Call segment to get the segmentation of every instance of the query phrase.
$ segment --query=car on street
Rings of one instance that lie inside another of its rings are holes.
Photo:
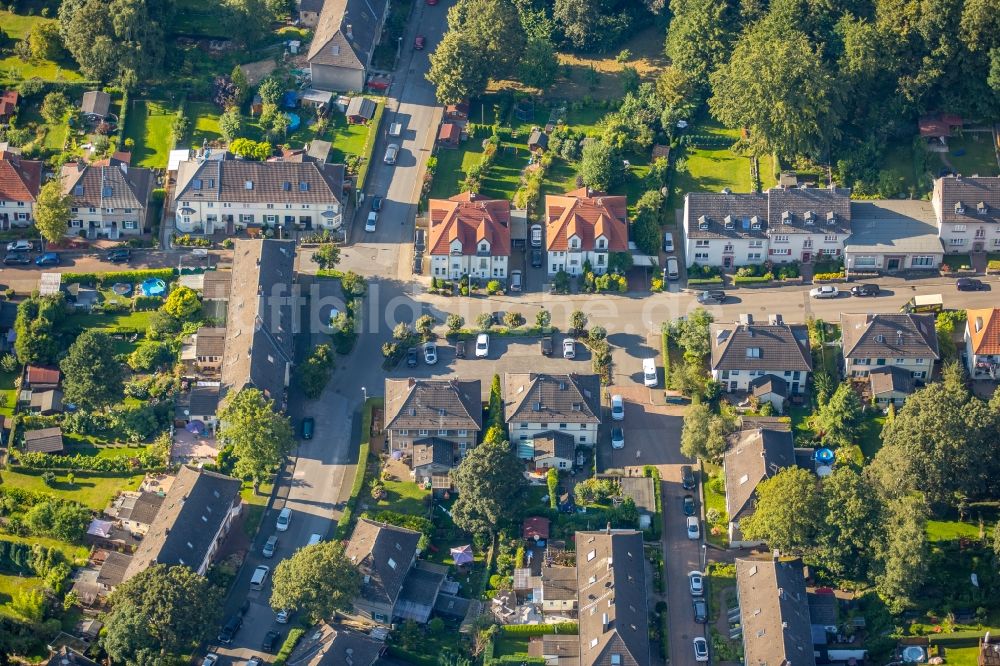
[[[688,494],[683,497],[682,502],[682,506],[684,515],[689,516],[693,516],[696,510],[696,506],[694,498],[692,494]]]
[[[399,151],[399,145],[394,143],[388,145],[384,157],[384,163],[388,165],[395,165]]]
[[[874,284],[861,284],[852,286],[850,291],[853,296],[858,297],[874,297],[879,295],[880,289],[878,285]]]
[[[406,353],[407,355],[406,363],[407,367],[417,367],[419,360],[419,356],[417,348],[413,347],[408,348]]]
[[[571,339],[564,339],[562,345],[562,355],[564,359],[575,359],[575,341]]]
[[[225,624],[217,637],[219,642],[225,645],[230,644],[242,625],[242,616],[238,614],[232,616]]]
[[[698,517],[694,516],[689,516],[686,520],[686,530],[688,539],[695,540],[700,539],[700,525]]]
[[[665,253],[670,253],[674,252],[674,245],[673,234],[670,232],[664,232],[664,240],[663,249]]]
[[[509,287],[511,292],[516,293],[521,292],[523,284],[522,281],[522,273],[519,269],[511,272]]]
[[[489,335],[485,333],[480,333],[476,339],[475,356],[478,358],[486,358],[489,354]]]
[[[280,512],[276,522],[276,527],[277,531],[282,532],[287,530],[289,526],[291,518],[291,510],[289,507],[285,507]]]
[[[534,268],[539,268],[543,266],[543,254],[541,250],[537,248],[531,249],[531,266]]]
[[[623,449],[625,444],[624,432],[621,427],[613,427],[611,430],[611,445],[613,449]]]
[[[611,416],[613,421],[623,421],[625,417],[624,403],[622,395],[616,394],[611,396]]]
[[[699,571],[690,571],[688,574],[690,592],[692,596],[700,596],[704,594],[704,583],[703,574]]]
[[[426,40],[423,35],[416,35],[414,42],[414,50],[422,50],[425,48]]]
[[[281,610],[276,613],[275,620],[278,624],[287,624],[289,617],[289,611],[285,610]]]
[[[378,217],[378,212],[372,211],[368,214],[365,226],[365,232],[373,232],[376,230],[376,226]]]
[[[381,210],[383,202],[383,198],[377,195],[372,197],[371,202],[371,210],[377,212]]]
[[[106,258],[108,262],[115,263],[127,263],[130,259],[130,250],[127,248],[114,248],[107,253]]]
[[[540,350],[542,355],[547,356],[551,356],[553,352],[553,341],[550,336],[546,336],[541,338],[540,343]]]
[[[389,131],[389,136],[396,137],[400,136],[402,132],[402,124],[398,122],[394,122],[390,124]]]
[[[262,649],[266,652],[273,652],[274,650],[280,643],[281,634],[278,631],[272,630],[267,632],[262,643]]]
[[[707,605],[705,599],[701,597],[695,597],[692,602],[694,621],[700,624],[705,624],[707,621]]]
[[[250,588],[254,590],[262,589],[270,571],[270,567],[265,565],[258,565],[251,576],[250,584]]]
[[[695,478],[691,466],[685,465],[681,467],[682,487],[686,490],[692,490],[695,486]]]
[[[257,656],[252,656],[247,662],[246,666],[263,666],[263,661],[261,657]]]
[[[693,639],[693,647],[696,662],[708,662],[709,659],[708,644],[704,637],[699,636]]]
[[[656,387],[658,383],[658,372],[654,358],[647,358],[642,360],[643,382],[644,386],[651,388]]]
[[[214,653],[208,653],[201,662],[201,666],[215,666],[219,660],[219,656]]]
[[[425,242],[425,234],[423,229],[416,229],[414,236],[414,247],[415,251],[422,253],[426,250]]]
[[[540,248],[542,244],[542,226],[539,224],[533,224],[530,229],[530,243],[533,248]]]
[[[267,540],[262,550],[262,555],[266,558],[272,558],[274,555],[278,541],[277,535],[271,535]]]
[[[10,252],[4,258],[4,265],[25,265],[31,263],[31,258],[26,252]]]
[[[54,265],[58,265],[60,262],[60,257],[58,253],[52,252],[46,252],[35,259],[35,264],[39,266]]]
[[[986,289],[986,285],[982,280],[971,278],[958,278],[956,281],[956,288],[960,291],[977,291]]]
[[[839,296],[839,290],[837,287],[830,285],[823,285],[810,290],[810,297],[816,299],[824,299],[835,298]]]
[[[322,536],[317,533],[312,533],[307,543],[307,546],[312,546],[318,544],[322,541]]]
[[[28,240],[18,240],[7,243],[6,249],[8,252],[21,251],[29,251],[33,249],[32,241]]]
[[[428,365],[433,365],[437,363],[437,345],[432,342],[427,342],[424,347],[424,362]]]
[[[315,422],[313,417],[304,417],[301,423],[300,431],[301,439],[306,440],[310,440],[313,438]]]
[[[707,290],[699,293],[697,297],[697,301],[702,304],[723,304],[726,300],[726,293],[722,290]]]
[[[462,359],[466,358],[466,343],[464,340],[460,340],[455,343],[455,354],[456,358]]]

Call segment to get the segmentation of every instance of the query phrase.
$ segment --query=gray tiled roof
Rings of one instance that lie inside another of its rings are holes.
[[[773,393],[783,398],[788,397],[788,383],[783,378],[769,374],[754,378],[749,384],[749,389],[752,394],[758,397]]]
[[[153,564],[177,565],[182,564],[194,568],[199,567],[205,559],[216,536],[233,506],[240,502],[241,481],[219,473],[196,469],[185,465],[181,467],[149,530],[138,546],[124,578],[128,580]]]
[[[385,643],[358,632],[347,630],[324,622],[313,629],[308,630],[290,656],[288,662],[300,666],[343,666],[350,663],[354,666],[372,666],[385,649]]]
[[[232,278],[232,271],[228,270],[206,271],[203,277],[203,298],[206,300],[228,300],[230,293]]]
[[[938,179],[935,183],[934,193],[935,205],[941,216],[941,222],[974,224],[983,222],[990,223],[1000,223],[1000,177],[958,177],[951,176]],[[979,212],[979,203],[985,204],[986,208],[985,212]],[[959,214],[957,207],[964,211]]]
[[[220,388],[217,386],[197,386],[191,389],[189,400],[189,408],[191,415],[213,415],[217,412],[220,399]]]
[[[915,384],[911,371],[895,366],[883,366],[872,369],[869,373],[869,381],[872,394],[877,396],[893,392],[908,394],[914,390]]]
[[[65,164],[62,168],[62,185],[64,193],[70,195],[73,207],[120,208],[146,209],[155,181],[151,169],[130,166],[119,160],[111,158],[105,162],[90,164],[82,162],[73,162]]]
[[[794,465],[795,459],[793,437],[788,429],[771,429],[760,424],[764,427],[754,427],[734,433],[730,438],[731,443],[724,455],[724,464],[726,495],[726,508],[731,520],[737,520],[752,511],[752,503],[757,485],[765,479],[777,474],[780,470]]]
[[[220,357],[224,354],[226,335],[226,328],[222,327],[200,327],[196,334],[196,357]]]
[[[435,437],[413,441],[413,449],[412,468],[433,464],[451,467],[455,464],[454,443]]]
[[[546,601],[551,601],[576,599],[579,591],[577,579],[577,572],[575,567],[565,566],[551,566],[543,564],[541,569],[540,578],[543,595]]]
[[[715,323],[710,326],[711,346],[711,365],[714,370],[754,370],[811,371],[812,365],[807,327],[803,324],[774,324],[757,322],[749,324],[727,324]],[[747,355],[752,348],[760,351],[754,358]]]
[[[626,476],[617,478],[622,488],[622,496],[631,498],[635,503],[636,507],[640,512],[652,515],[655,511],[655,497],[654,482],[651,477],[643,476]]]
[[[343,198],[344,165],[312,161],[293,162],[285,161],[259,162],[232,158],[228,153],[223,159],[211,159],[191,160],[179,163],[175,201],[202,201],[247,203],[340,204]]]
[[[93,114],[101,116],[107,116],[110,110],[111,98],[110,94],[103,91],[88,91],[83,94],[81,104],[81,111],[86,114]]]
[[[841,314],[841,323],[843,354],[846,358],[939,358],[937,337],[934,314],[877,313],[869,314]]]
[[[385,383],[385,429],[425,429],[429,430],[446,429],[462,429],[478,433],[482,428],[481,384],[479,380],[464,381],[460,380],[432,380],[407,378],[403,379],[387,379]]]
[[[690,193],[685,196],[687,216],[687,236],[694,238],[766,238],[767,224],[767,194],[743,194]],[[708,225],[704,230],[700,225]],[[733,227],[728,230],[727,223]]]
[[[736,559],[736,574],[742,627],[745,664],[766,665],[815,666],[807,593],[800,560],[785,561]]]
[[[572,436],[558,431],[548,431],[535,435],[532,439],[535,459],[543,457],[555,457],[573,460],[575,449],[575,442]]]
[[[876,201],[853,202],[851,206],[852,214],[852,233],[845,242],[845,251],[855,253],[861,251],[881,253],[940,254],[944,249],[938,233],[934,211],[930,202],[915,200],[881,200]]]
[[[129,513],[128,520],[142,524],[151,525],[164,503],[165,496],[154,493],[142,492],[136,500]]]
[[[350,118],[355,116],[367,119],[373,118],[376,109],[376,105],[375,101],[369,98],[360,95],[352,97],[346,110],[345,115]]]
[[[652,663],[648,631],[647,584],[645,578],[643,539],[642,533],[634,530],[608,530],[576,533],[577,581],[579,592],[579,615],[580,663],[584,666],[612,664],[612,654],[620,655],[618,662],[621,666],[647,666]]]
[[[309,63],[354,69],[365,69],[370,60],[372,52],[379,35],[382,18],[387,6],[386,0],[326,0],[321,11],[307,58]]]
[[[49,453],[55,453],[64,451],[64,446],[60,427],[51,427],[35,430],[30,430],[25,432],[23,436],[23,447],[26,452]]]
[[[600,423],[600,383],[598,375],[514,373],[505,373],[504,378],[504,392],[505,418],[508,423],[516,421],[537,422]]]
[[[346,556],[355,564],[362,575],[368,577],[361,587],[361,596],[371,602],[394,604],[398,598],[411,564],[415,556],[420,533],[410,529],[375,522],[367,519],[359,519],[345,550]]]
[[[132,556],[114,551],[107,551],[107,555],[99,570],[97,577],[97,582],[110,588],[113,588],[122,583],[125,578],[128,568],[132,561]]]
[[[773,187],[767,191],[769,228],[771,234],[820,233],[851,233],[851,215],[850,190],[841,188],[789,188]],[[809,223],[810,212],[813,222]]]

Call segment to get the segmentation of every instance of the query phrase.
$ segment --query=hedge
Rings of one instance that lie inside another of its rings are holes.
[[[288,658],[306,631],[301,628],[292,628],[289,632],[278,653],[273,662],[274,666],[284,666]]]
[[[689,286],[706,285],[719,285],[723,283],[723,279],[720,275],[716,277],[706,278],[689,278],[687,282]]]
[[[356,508],[357,502],[365,481],[370,448],[370,437],[373,408],[377,405],[381,406],[384,401],[382,397],[368,398],[363,408],[361,423],[361,429],[359,455],[350,496],[345,505],[345,509],[337,523],[335,538],[339,540],[346,539],[353,523],[353,514]]]
[[[842,270],[841,272],[831,273],[818,273],[813,276],[813,280],[832,280],[845,279],[846,275]]]
[[[167,281],[173,279],[176,274],[176,269],[169,268],[161,269],[144,269],[128,271],[112,271],[100,273],[78,273],[68,272],[62,274],[62,284],[81,283],[79,284],[107,286],[116,283],[126,283],[135,284],[150,278],[158,278]]]
[[[773,279],[773,274],[767,273],[761,276],[737,276],[733,278],[734,285],[749,284],[763,284],[771,282]]]
[[[397,645],[388,644],[388,654],[392,657],[417,666],[437,666],[438,662],[437,655],[433,656],[428,656],[410,652]]]
[[[657,468],[651,465],[646,465],[643,469],[644,476],[652,478],[654,486],[654,516],[652,516],[651,525],[648,531],[648,540],[653,541],[659,540],[662,523],[662,510],[661,479],[660,474]]]
[[[664,374],[664,386],[669,389],[670,377],[670,367],[671,363],[669,354],[670,340],[668,333],[661,331],[661,351],[663,360]]]
[[[1000,260],[989,260],[986,267],[990,270],[1000,270]]]
[[[164,303],[164,298],[160,296],[152,296],[136,295],[132,301],[132,311],[146,311],[159,309]]]
[[[490,663],[484,661],[484,665],[489,664],[538,664],[543,665],[547,663],[543,657],[531,657],[524,653],[518,653],[514,654],[501,656],[503,657],[493,659]]]
[[[955,632],[950,634],[932,635],[928,637],[930,646],[940,645],[940,646],[956,648],[963,647],[973,647],[978,646],[980,641],[984,636],[986,632],[983,630]]]
[[[96,472],[106,472],[127,473],[146,470],[164,469],[164,461],[152,452],[147,450],[137,451],[135,456],[126,456],[107,458],[77,454],[71,456],[40,453],[16,453],[19,465],[14,468],[20,467],[31,470],[70,470]]]
[[[548,624],[506,625],[500,628],[505,634],[513,636],[539,636],[551,634],[578,634],[578,623],[574,622],[559,622],[561,623]]]

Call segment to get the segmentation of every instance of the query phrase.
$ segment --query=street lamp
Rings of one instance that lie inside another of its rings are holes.
[[[363,398],[364,402],[367,402],[367,394],[366,387],[362,386],[361,389],[361,390],[363,394]]]

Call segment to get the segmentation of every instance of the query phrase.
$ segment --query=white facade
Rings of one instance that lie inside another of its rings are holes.
[[[274,227],[281,224],[285,228],[311,226],[315,228],[335,230],[342,226],[343,216],[340,203],[334,199],[327,203],[242,203],[190,200],[177,201],[175,221],[177,230],[182,233],[211,235],[217,232],[227,232],[245,229],[249,226],[263,226]]]
[[[815,260],[835,260],[843,254],[844,242],[850,234],[833,231],[824,232],[817,226],[817,233],[768,233],[768,238],[766,244],[768,248],[768,259],[775,263],[801,262],[806,263]]]
[[[598,250],[590,251],[579,249],[574,250],[573,241],[577,241],[576,248],[579,248],[579,239],[570,238],[570,251],[548,251],[548,274],[553,275],[563,270],[570,275],[575,276],[582,275],[585,262],[589,260],[594,274],[599,275],[607,272],[608,260],[607,239],[603,237],[597,238],[596,243]]]
[[[848,272],[864,272],[879,271],[892,272],[900,270],[936,270],[940,265],[943,258],[943,253],[920,253],[916,254],[895,252],[884,252],[872,251],[866,247],[855,250],[848,246],[845,255],[845,265]]]
[[[508,255],[491,255],[492,247],[487,239],[480,240],[476,248],[476,254],[464,254],[462,243],[459,239],[453,239],[450,244],[450,254],[443,254],[431,255],[431,274],[435,277],[447,278],[456,280],[466,275],[476,278],[493,279],[506,279],[508,274]]]
[[[67,235],[74,236],[84,235],[88,238],[106,237],[113,240],[123,236],[138,235],[142,233],[144,211],[140,208],[108,208],[86,207],[71,207],[71,215],[68,227]]]
[[[532,439],[538,434],[549,431],[556,431],[572,437],[575,443],[590,446],[596,445],[598,434],[598,423],[548,423],[510,421],[508,425],[511,437],[514,442]]]
[[[775,370],[721,370],[713,369],[712,374],[713,379],[722,383],[727,392],[748,391],[750,383],[759,376],[772,375],[784,379],[787,383],[791,393],[800,394],[804,392],[808,373],[803,371]]]
[[[458,452],[459,456],[464,457],[465,453],[475,445],[476,431],[465,429],[437,429],[431,428],[409,429],[391,428],[389,432],[389,451],[401,451],[407,454],[412,454],[413,442],[433,437],[451,442]]]
[[[685,256],[690,264],[727,267],[762,264],[767,258],[767,244],[765,239],[757,238],[728,238],[724,239],[706,238],[688,238],[685,232]]]
[[[978,221],[971,216],[968,222],[960,223],[940,223],[939,228],[939,235],[944,246],[945,252],[952,254],[958,253],[965,254],[971,252],[1000,252],[1000,225]]]
[[[857,358],[845,357],[844,371],[846,377],[867,377],[870,371],[880,367],[891,366],[903,369],[911,373],[915,379],[927,379],[932,373],[934,360],[932,357],[924,358]]]
[[[7,229],[13,227],[26,227],[31,225],[34,221],[33,214],[33,202],[17,201],[6,201],[0,200],[0,229]]]
[[[204,559],[197,568],[193,567],[198,574],[204,576],[212,562],[222,542],[234,521],[240,515],[242,508],[242,502],[236,502],[231,506],[214,537],[207,551]]]

